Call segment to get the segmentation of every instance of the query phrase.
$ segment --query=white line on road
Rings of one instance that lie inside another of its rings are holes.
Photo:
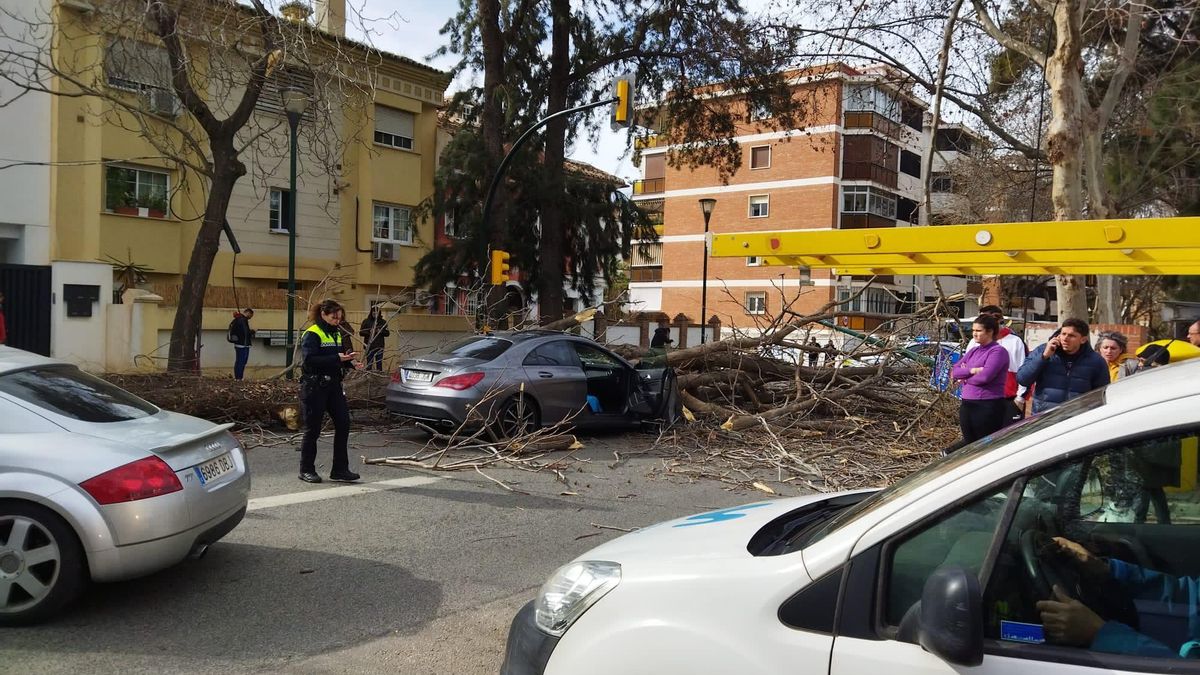
[[[352,484],[329,488],[308,490],[308,491],[249,499],[247,509],[248,511],[337,498],[361,495],[381,491],[414,487],[430,484],[442,480],[444,477],[420,476],[413,476],[389,480],[359,484]]]

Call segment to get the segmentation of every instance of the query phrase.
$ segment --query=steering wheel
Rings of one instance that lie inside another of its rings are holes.
[[[1077,568],[1064,555],[1057,552],[1056,546],[1045,532],[1035,529],[1026,529],[1020,536],[1020,548],[1023,570],[1032,586],[1036,599],[1053,599],[1053,587],[1057,585],[1068,594],[1088,607],[1103,619],[1120,622],[1136,630],[1140,627],[1140,619],[1131,595],[1126,588],[1110,579],[1100,582],[1084,579]]]

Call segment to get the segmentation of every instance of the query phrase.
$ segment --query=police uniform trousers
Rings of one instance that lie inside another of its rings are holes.
[[[301,450],[300,472],[315,472],[315,465],[317,450],[317,440],[321,432],[324,416],[327,412],[334,423],[334,446],[331,472],[341,472],[348,471],[348,442],[350,419],[348,405],[341,382],[330,380],[322,382],[320,377],[310,379],[308,375],[301,383],[302,412],[304,419],[305,427]]]

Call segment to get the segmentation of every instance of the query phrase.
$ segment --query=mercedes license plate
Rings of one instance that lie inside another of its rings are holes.
[[[203,486],[209,482],[235,470],[235,464],[230,453],[226,453],[195,467],[194,470]]]
[[[428,371],[410,370],[406,370],[406,380],[410,382],[426,383],[432,381],[433,373]]]

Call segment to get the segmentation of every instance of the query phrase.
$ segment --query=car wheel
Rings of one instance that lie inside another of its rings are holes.
[[[540,426],[538,409],[532,398],[521,393],[507,400],[499,412],[495,425],[496,432],[501,438],[508,439],[516,438],[536,430]]]
[[[0,501],[0,625],[21,625],[41,621],[54,615],[78,596],[85,584],[84,562],[82,548],[74,532],[61,517],[44,507],[26,502]]]

